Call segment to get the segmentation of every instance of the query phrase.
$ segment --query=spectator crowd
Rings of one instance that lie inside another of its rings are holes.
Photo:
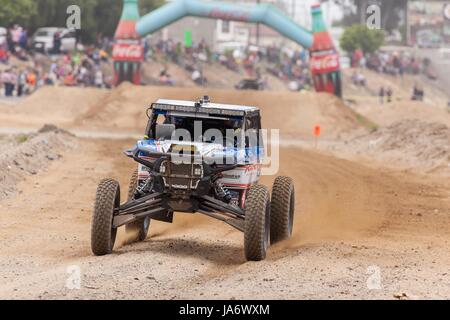
[[[55,35],[52,51],[47,53],[32,50],[27,30],[17,24],[7,30],[7,34],[0,39],[0,96],[10,97],[15,96],[19,97],[30,94],[43,86],[80,86],[84,87],[93,86],[100,88],[110,88],[113,80],[111,73],[112,66],[109,55],[111,48],[111,42],[108,38],[99,36],[95,45],[88,47],[79,46],[72,52],[61,52],[60,41],[58,45],[58,31]]]
[[[361,70],[365,68],[376,72],[381,73],[395,77],[403,77],[405,74],[410,75],[423,75],[429,79],[434,80],[438,79],[432,65],[432,61],[428,57],[420,58],[407,51],[386,51],[380,50],[374,53],[369,54],[365,54],[360,50],[356,50],[351,57],[351,64],[353,71],[351,79],[353,84],[357,86],[366,86],[366,80]],[[393,93],[390,87],[381,86],[378,91],[380,103],[382,105],[386,98],[388,103],[392,101],[392,97]],[[425,95],[424,88],[416,81],[412,88],[412,94],[411,99],[422,101]]]
[[[273,46],[265,47],[259,47],[251,45],[240,48],[236,48],[224,49],[220,52],[215,52],[208,46],[204,40],[197,43],[193,43],[188,48],[180,42],[176,42],[172,39],[164,40],[159,39],[154,42],[144,40],[145,55],[146,59],[164,59],[168,62],[177,64],[191,74],[192,80],[199,85],[207,85],[208,81],[203,74],[203,69],[209,65],[216,63],[221,65],[230,70],[237,73],[242,73],[244,78],[263,81],[263,70],[287,83],[291,90],[296,91],[304,89],[308,89],[311,85],[308,60],[309,56],[307,50],[294,51]],[[164,67],[158,75],[159,83],[165,85],[174,85],[174,80]]]
[[[51,50],[38,50],[32,47],[32,40],[26,29],[16,23],[8,29],[4,37],[0,34],[0,96],[10,97],[15,96],[19,97],[30,94],[43,86],[73,86],[110,88],[113,82],[112,67],[112,62],[109,55],[112,47],[112,40],[99,34],[95,44],[89,47],[78,44],[75,50],[67,52],[62,49],[60,31],[55,32]],[[187,45],[170,39],[166,40],[157,39],[153,40],[143,39],[145,59],[162,59],[167,63],[173,63],[179,65],[189,73],[193,82],[200,86],[208,86],[208,80],[204,74],[203,69],[213,64],[217,64],[242,75],[244,79],[253,79],[267,87],[267,79],[262,76],[266,72],[278,78],[287,84],[290,90],[297,91],[310,88],[311,82],[309,71],[309,56],[306,50],[295,51],[274,46],[264,47],[259,47],[251,45],[234,48],[225,48],[219,52],[213,51],[204,40]],[[165,66],[155,76],[161,85],[174,85],[175,81]]]
[[[432,68],[430,58],[419,58],[412,54],[406,51],[401,52],[397,51],[386,51],[380,50],[374,53],[364,54],[361,50],[357,49],[351,56],[351,66],[355,68],[359,67],[368,69],[380,73],[387,74],[393,76],[403,76],[404,74],[415,75],[423,74],[431,79],[435,79],[435,73]]]

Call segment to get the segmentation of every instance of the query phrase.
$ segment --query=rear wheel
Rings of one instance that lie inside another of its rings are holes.
[[[288,177],[281,176],[276,178],[272,189],[272,193],[270,211],[270,235],[271,243],[273,244],[291,237],[293,230],[293,225],[295,205],[295,194],[294,183],[292,179]]]
[[[120,187],[117,181],[110,179],[104,179],[99,185],[97,189],[96,197],[93,216],[91,232],[91,248],[93,253],[98,256],[103,255],[110,254],[113,249],[116,237],[117,229],[113,227],[114,209],[120,207]]]
[[[147,237],[151,220],[150,217],[147,217],[142,219],[134,221],[126,226],[126,233],[131,237],[130,241],[135,242],[144,241]],[[138,186],[138,170],[135,170],[132,175],[130,181],[128,192],[128,201],[132,199]]]
[[[248,190],[246,199],[245,210],[244,246],[246,259],[250,261],[259,261],[265,259],[267,250],[269,245],[270,217],[270,197],[268,187],[261,185],[254,185]]]

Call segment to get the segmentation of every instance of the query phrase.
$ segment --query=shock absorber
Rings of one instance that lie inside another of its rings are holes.
[[[153,177],[150,175],[144,182],[137,186],[136,190],[135,191],[135,199],[137,199],[149,192],[150,192],[153,187]]]
[[[230,193],[229,192],[219,180],[221,177],[219,174],[212,179],[212,181],[214,188],[215,193],[218,199],[219,199],[226,203],[230,203],[232,199],[232,197]]]

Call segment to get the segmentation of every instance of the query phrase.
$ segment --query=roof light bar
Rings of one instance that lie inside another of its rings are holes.
[[[153,109],[169,111],[195,112],[199,112],[217,115],[238,116],[245,116],[245,111],[237,110],[232,110],[216,108],[211,108],[200,106],[201,107],[189,106],[179,105],[159,104],[153,104]]]

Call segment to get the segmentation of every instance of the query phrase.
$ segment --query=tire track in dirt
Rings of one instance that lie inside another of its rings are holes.
[[[292,176],[295,180],[297,205],[294,235],[292,239],[271,248],[267,260],[260,263],[244,262],[242,234],[219,222],[199,215],[177,214],[174,225],[153,222],[150,233],[152,237],[142,243],[116,247],[115,254],[104,257],[92,257],[88,247],[92,204],[97,181],[108,176],[118,179],[124,191],[135,164],[119,153],[133,141],[93,140],[81,140],[79,150],[67,154],[47,172],[31,178],[21,185],[23,194],[0,204],[4,214],[0,219],[0,226],[8,225],[8,231],[1,235],[2,249],[0,254],[3,282],[0,288],[0,297],[25,298],[179,298],[195,297],[200,298],[230,297],[265,298],[278,294],[285,297],[309,297],[308,281],[316,281],[325,276],[318,271],[317,275],[304,264],[306,258],[310,267],[332,261],[329,278],[333,280],[348,261],[348,243],[364,244],[380,255],[392,243],[397,245],[396,232],[401,231],[399,239],[412,238],[424,228],[430,230],[441,230],[437,236],[443,238],[448,230],[448,210],[450,206],[439,180],[425,190],[420,178],[412,179],[396,174],[296,148],[281,150],[281,161],[285,164],[279,174]],[[82,290],[69,290],[64,287],[67,276],[65,267],[72,264],[79,265],[83,273]],[[305,270],[304,280],[284,293],[280,291],[291,274],[294,263]],[[421,208],[425,219],[421,222],[406,219],[413,208]],[[352,248],[351,255],[357,264],[368,257]],[[337,278],[338,285],[348,291],[352,285],[345,280]],[[428,207],[431,199],[442,210],[437,214]],[[424,235],[426,242],[437,240],[431,232]],[[255,290],[268,287],[272,290],[258,295]],[[263,183],[270,185],[274,177],[264,177]],[[315,258],[313,253],[322,250],[322,257]],[[40,184],[39,189],[32,186],[38,179]],[[281,280],[267,282],[262,278]]]

